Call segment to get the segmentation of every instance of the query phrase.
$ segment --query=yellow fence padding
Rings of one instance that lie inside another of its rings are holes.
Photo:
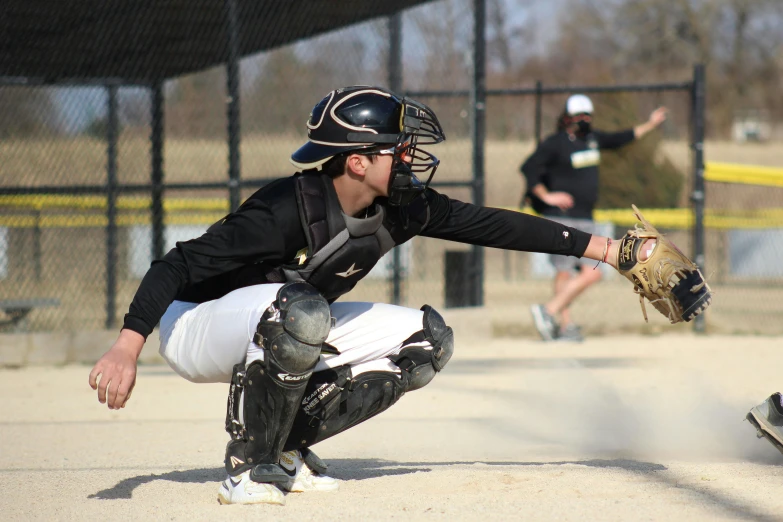
[[[21,208],[33,210],[63,209],[86,210],[99,210],[107,208],[107,197],[99,196],[38,195],[23,195],[15,196],[6,195],[0,197],[0,207],[6,207]],[[229,203],[225,198],[166,198],[163,202],[164,211],[208,211],[213,210],[228,213]],[[147,197],[130,197],[125,196],[117,198],[117,208],[121,210],[148,210],[151,205],[151,199]]]
[[[704,178],[708,181],[726,183],[733,183],[783,187],[783,168],[778,168],[750,165],[707,162],[705,166]]]
[[[106,216],[97,212],[107,209],[107,199],[103,196],[33,195],[0,196],[0,226],[12,228],[60,228],[105,227],[108,222]],[[225,215],[230,208],[226,198],[166,198],[163,202],[166,224],[212,224]],[[783,228],[783,208],[765,208],[749,210],[722,210],[706,209],[705,214],[705,227],[713,229],[750,229]],[[783,187],[783,168],[776,168],[748,165],[708,162],[705,166],[705,180],[713,182],[746,184]],[[122,196],[117,199],[118,216],[117,221],[118,226],[149,225],[151,198]],[[669,229],[688,229],[693,227],[694,216],[691,208],[668,208],[664,209],[641,209],[647,219],[657,227]],[[636,221],[629,204],[628,209],[597,209],[594,214],[595,221],[611,222],[619,226],[632,227]],[[530,208],[520,209],[508,208],[512,210],[535,214]]]
[[[783,208],[768,208],[749,210],[715,210],[707,209],[705,213],[705,227],[716,229],[752,229],[783,228]],[[658,228],[677,229],[689,229],[693,227],[694,218],[692,209],[685,208],[665,209],[652,209],[640,208],[645,218]],[[629,205],[629,209],[597,209],[594,213],[594,219],[598,222],[611,222],[618,226],[632,227],[637,221]],[[524,208],[520,211],[533,215],[537,215],[531,208]],[[509,210],[521,210],[514,208],[509,208]]]

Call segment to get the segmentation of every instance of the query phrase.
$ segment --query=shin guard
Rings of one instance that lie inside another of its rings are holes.
[[[233,440],[227,446],[225,463],[228,474],[237,475],[252,467],[251,478],[258,482],[279,482],[289,479],[277,463],[301,403],[305,389],[320,355],[322,344],[328,335],[331,323],[328,303],[316,290],[306,283],[297,282],[284,285],[279,292],[271,314],[259,323],[254,341],[264,348],[264,359],[251,362],[245,369],[244,364],[235,365],[229,396],[226,428]]]
[[[388,371],[373,371],[362,373],[354,378],[349,365],[319,372],[310,379],[289,437],[285,445],[285,450],[304,448],[344,431],[386,410],[399,400],[406,392],[418,389],[429,383],[451,358],[454,349],[453,330],[448,327],[440,314],[429,306],[423,306],[423,328],[409,339],[410,343],[404,344],[399,353],[388,357],[400,368],[399,374]]]

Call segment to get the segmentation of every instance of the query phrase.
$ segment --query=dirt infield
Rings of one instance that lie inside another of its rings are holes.
[[[342,484],[340,492],[290,494],[286,506],[219,506],[215,497],[222,477],[226,385],[190,385],[163,366],[142,366],[133,398],[126,409],[117,413],[100,406],[87,384],[88,366],[44,367],[0,371],[0,512],[3,520],[235,520],[239,519],[318,520],[440,519],[459,520],[783,520],[783,456],[757,436],[743,417],[749,408],[782,386],[783,337],[700,337],[681,333],[651,337],[602,337],[579,344],[545,344],[527,339],[482,339],[466,320],[457,320],[458,350],[447,368],[428,387],[408,395],[388,412],[315,448]]]

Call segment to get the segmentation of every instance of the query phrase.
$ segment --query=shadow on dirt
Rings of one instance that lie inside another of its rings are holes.
[[[341,480],[364,480],[387,476],[403,475],[424,472],[430,472],[434,469],[446,467],[503,466],[516,467],[520,466],[569,465],[579,465],[598,468],[617,468],[638,473],[651,473],[668,469],[660,464],[623,459],[599,459],[547,462],[516,462],[512,461],[494,462],[473,462],[463,461],[416,463],[410,462],[398,462],[379,459],[334,459],[329,461],[329,474]],[[91,499],[113,500],[118,499],[130,499],[134,490],[141,485],[159,480],[183,483],[198,483],[219,482],[225,478],[224,468],[202,468],[197,469],[159,473],[152,473],[124,479],[112,487],[87,496]]]
[[[755,506],[739,499],[697,485],[684,483],[665,466],[661,464],[630,459],[599,459],[541,462],[521,462],[509,461],[487,462],[458,461],[442,462],[398,462],[379,459],[335,459],[330,461],[330,474],[341,480],[362,480],[432,471],[444,468],[462,468],[475,470],[480,467],[494,467],[581,466],[597,468],[613,468],[645,476],[652,482],[663,484],[667,487],[687,490],[706,505],[718,506],[725,513],[734,518],[770,522],[780,518],[759,510]],[[158,474],[152,473],[124,479],[112,487],[88,496],[88,498],[107,500],[131,499],[134,489],[144,484],[159,480],[183,483],[217,483],[225,478],[224,468],[201,468],[192,470],[172,471]]]

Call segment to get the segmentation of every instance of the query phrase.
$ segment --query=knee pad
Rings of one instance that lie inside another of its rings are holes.
[[[265,350],[264,357],[270,370],[284,382],[291,382],[308,378],[313,366],[317,363],[323,343],[328,336],[331,326],[331,319],[329,303],[314,287],[304,282],[288,282],[279,289],[270,317],[266,317],[269,311],[264,316],[258,325],[253,341]]]
[[[445,324],[443,317],[429,305],[422,306],[423,316],[423,338],[432,346],[431,351],[420,346],[403,347],[400,353],[389,357],[402,371],[406,381],[406,391],[411,391],[421,388],[430,382],[434,377],[448,362],[453,354],[454,347],[453,330]]]

